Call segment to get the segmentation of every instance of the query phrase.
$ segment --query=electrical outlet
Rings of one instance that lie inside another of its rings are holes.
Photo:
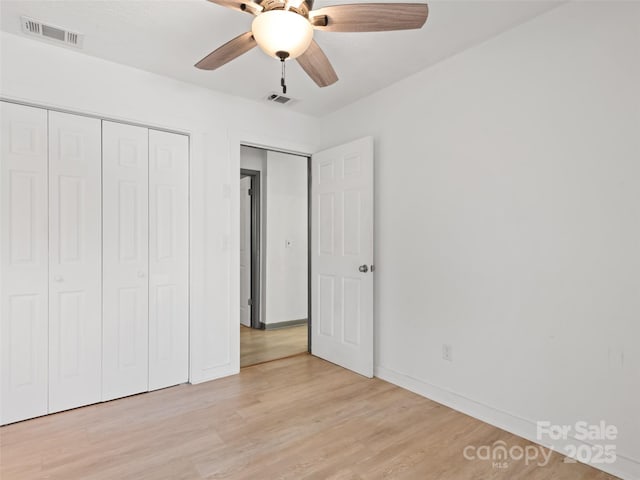
[[[442,356],[443,360],[447,361],[452,362],[452,346],[447,344],[443,344],[442,349]]]

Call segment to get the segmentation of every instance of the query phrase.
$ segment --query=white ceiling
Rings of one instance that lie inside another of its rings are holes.
[[[252,15],[227,9],[203,0],[76,1],[32,0],[2,0],[0,4],[1,30],[22,35],[19,17],[23,15],[85,34],[84,53],[171,77],[215,90],[259,101],[272,91],[279,92],[280,66],[278,61],[268,57],[257,48],[215,71],[202,71],[193,67],[194,63],[228,40],[250,29]],[[532,1],[517,0],[483,1],[442,0],[429,2],[430,15],[424,28],[416,31],[367,33],[347,33],[315,32],[315,38],[330,59],[340,79],[335,85],[320,90],[295,62],[288,63],[287,73],[288,95],[299,100],[296,104],[282,107],[317,116],[326,114],[519,24],[552,8],[563,2],[538,0]],[[338,3],[357,3],[349,0],[316,0],[315,8]]]

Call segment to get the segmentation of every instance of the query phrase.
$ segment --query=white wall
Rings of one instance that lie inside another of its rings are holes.
[[[266,314],[264,320],[266,324],[306,319],[308,315],[308,198],[307,193],[308,187],[307,158],[268,150],[267,155],[268,174],[266,178],[267,204],[267,230],[266,261],[267,267],[266,290]]]
[[[3,97],[104,116],[190,133],[191,245],[191,381],[199,382],[239,371],[238,335],[239,273],[237,268],[239,256],[239,141],[251,139],[262,144],[298,151],[313,151],[316,120],[278,107],[231,97],[143,71],[88,56],[78,52],[13,35],[1,33],[1,79],[0,93]],[[264,132],[263,125],[278,125],[279,134],[273,135]]]
[[[619,427],[618,462],[613,466],[598,465],[626,478],[640,477],[640,3],[580,2],[565,5],[324,118],[320,130],[325,147],[366,135],[375,135],[376,161],[375,272],[376,374],[534,440],[536,420],[572,425],[579,420],[595,422],[603,419]],[[453,362],[442,361],[442,344],[452,344]]]

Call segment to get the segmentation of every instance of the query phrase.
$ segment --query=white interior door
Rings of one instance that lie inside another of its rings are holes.
[[[101,122],[97,119],[49,111],[49,289],[49,413],[98,402],[101,398],[101,344],[102,340],[101,273]]]
[[[152,390],[188,382],[189,348],[189,214],[188,199],[189,139],[185,135],[149,130],[149,389]]]
[[[104,401],[141,392],[148,390],[148,182],[148,132],[146,128],[111,122],[103,121],[103,387],[102,396]]]
[[[251,182],[251,177],[246,176],[240,179],[240,229],[240,280],[241,284],[240,289],[240,323],[245,326],[251,327],[251,307],[249,303],[251,296],[251,198],[250,194]]]
[[[368,137],[312,155],[312,247],[311,259],[312,283],[311,287],[312,315],[312,354],[369,377],[373,376],[373,218],[373,139]]]
[[[45,414],[48,408],[47,388],[48,380],[48,274],[47,149],[47,110],[0,102],[1,141],[0,190],[1,257],[0,262],[0,332],[1,338],[0,423],[5,424]]]

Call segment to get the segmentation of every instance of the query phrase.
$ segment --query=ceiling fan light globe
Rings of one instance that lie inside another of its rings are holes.
[[[313,28],[308,20],[301,15],[290,11],[280,10],[272,10],[260,14],[254,18],[252,25],[252,33],[257,43],[264,52],[271,57],[278,58],[277,52],[285,52],[289,54],[288,59],[293,59],[303,54],[309,46],[313,38]]]

